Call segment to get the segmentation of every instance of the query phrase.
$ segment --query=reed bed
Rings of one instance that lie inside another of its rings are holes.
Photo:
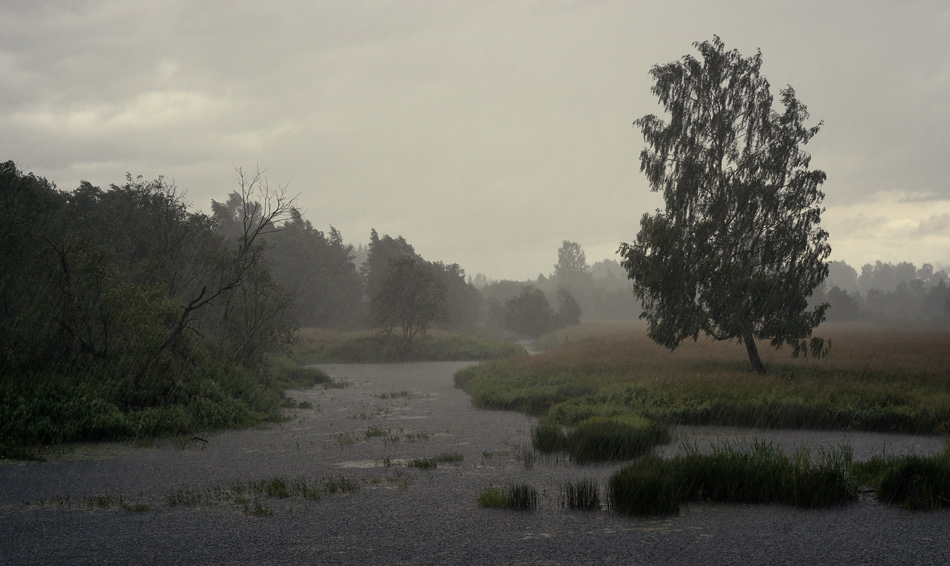
[[[808,450],[803,449],[790,456],[767,443],[755,442],[749,445],[720,444],[710,455],[693,452],[668,460],[652,457],[642,459],[615,473],[608,481],[608,498],[611,508],[620,513],[639,515],[664,515],[677,513],[681,504],[692,501],[706,501],[730,503],[778,503],[807,508],[827,507],[852,501],[857,498],[857,485],[851,474],[852,461],[848,447],[819,451],[815,458]]]

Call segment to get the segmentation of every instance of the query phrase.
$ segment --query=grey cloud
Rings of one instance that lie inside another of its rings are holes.
[[[232,164],[267,167],[273,182],[288,183],[315,226],[336,225],[351,242],[365,241],[370,228],[407,237],[427,258],[458,262],[469,272],[511,278],[549,273],[553,255],[564,238],[607,250],[636,236],[640,215],[659,206],[637,167],[643,141],[631,121],[660,109],[650,91],[649,67],[692,53],[691,43],[719,33],[727,45],[748,53],[762,47],[765,74],[774,85],[792,84],[823,129],[808,147],[814,167],[828,172],[826,222],[834,239],[852,242],[886,219],[837,219],[835,208],[879,197],[915,199],[936,207],[950,199],[950,184],[944,155],[950,144],[950,47],[948,10],[935,4],[869,6],[862,2],[747,3],[507,2],[290,2],[272,6],[255,2],[11,2],[0,4],[0,130],[0,159],[12,159],[70,189],[83,177],[100,186],[121,182],[125,172],[173,178],[201,208],[233,189]]]
[[[915,231],[916,235],[931,235],[942,236],[950,241],[950,214],[945,213],[927,218],[921,222]]]

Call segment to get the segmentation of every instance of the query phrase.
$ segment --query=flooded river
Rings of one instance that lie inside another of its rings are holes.
[[[321,366],[348,387],[287,392],[298,408],[287,409],[288,421],[264,428],[204,435],[198,440],[160,442],[146,448],[117,443],[70,447],[48,462],[0,466],[0,564],[60,563],[297,564],[572,564],[584,563],[663,564],[789,563],[950,563],[950,512],[910,513],[876,503],[871,497],[831,510],[802,510],[779,506],[689,504],[678,516],[655,519],[629,518],[606,511],[570,511],[559,506],[559,489],[565,480],[591,479],[602,484],[620,464],[577,466],[562,459],[537,457],[530,448],[531,419],[518,413],[473,409],[466,393],[454,388],[452,375],[465,363],[398,364]],[[825,447],[848,442],[859,460],[882,451],[929,453],[942,449],[944,439],[914,436],[682,427],[675,431],[676,441],[659,452],[671,455],[684,440],[706,445],[723,439],[758,438],[791,450],[800,446]],[[487,510],[475,504],[482,489],[515,482],[530,484],[540,493],[538,509],[530,512]],[[238,490],[276,480],[290,484],[359,487],[313,499],[297,494],[254,495]],[[411,463],[441,457],[437,468],[424,469]]]

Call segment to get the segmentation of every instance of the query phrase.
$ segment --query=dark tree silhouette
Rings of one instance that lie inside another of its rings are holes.
[[[828,274],[828,233],[819,227],[825,172],[809,169],[810,156],[799,148],[816,134],[821,124],[806,128],[807,112],[790,85],[779,91],[783,112],[775,111],[768,81],[760,75],[761,53],[745,59],[737,50],[727,51],[719,38],[694,44],[702,58],[687,57],[651,69],[655,83],[652,89],[669,116],[669,123],[651,114],[636,121],[648,145],[640,154],[641,170],[646,174],[652,190],[662,193],[666,210],[644,215],[635,243],[621,243],[619,253],[644,309],[651,339],[672,350],[685,338],[697,338],[700,332],[721,340],[735,339],[744,344],[755,371],[765,372],[754,339],[769,339],[773,347],[792,346],[794,355],[809,351],[818,357],[828,350],[823,340],[811,337],[812,329],[824,319],[825,303],[808,310],[807,299]]]

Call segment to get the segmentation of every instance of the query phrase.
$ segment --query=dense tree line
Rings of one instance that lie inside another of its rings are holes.
[[[812,301],[827,301],[830,305],[827,315],[829,321],[853,321],[857,320],[923,322],[950,324],[950,275],[944,270],[935,271],[933,265],[925,264],[918,268],[911,262],[887,263],[879,261],[863,265],[860,273],[844,261],[831,261],[829,267],[829,278],[815,291]]]
[[[606,259],[588,266],[585,252],[578,243],[565,240],[557,251],[557,262],[549,275],[540,274],[535,280],[521,281],[490,281],[480,273],[472,282],[479,288],[485,299],[481,324],[491,327],[506,328],[528,336],[537,334],[536,329],[542,329],[542,333],[585,320],[635,320],[641,311],[625,272],[617,261]],[[514,322],[529,317],[531,322]],[[526,328],[535,329],[526,333]]]
[[[304,218],[283,186],[271,187],[262,173],[237,170],[237,190],[211,205],[211,214],[192,210],[177,187],[161,178],[149,181],[127,175],[124,183],[103,189],[84,181],[74,190],[62,191],[45,178],[22,172],[10,161],[0,164],[0,433],[26,441],[114,438],[253,422],[277,408],[268,353],[287,350],[299,325],[341,329],[379,328],[412,346],[412,340],[434,325],[458,329],[478,324],[483,299],[459,265],[424,261],[403,238],[380,237],[374,230],[360,266],[354,261],[355,253],[334,227],[323,233]]]
[[[449,328],[475,327],[482,314],[483,299],[459,265],[424,261],[407,241],[372,231],[361,264],[357,267],[354,250],[334,227],[323,233],[304,218],[282,187],[271,188],[261,173],[238,171],[238,189],[221,201],[212,201],[210,215],[190,210],[176,186],[160,178],[150,182],[128,175],[125,183],[104,190],[84,182],[74,191],[61,191],[46,179],[19,171],[13,162],[0,164],[0,269],[0,368],[7,372],[59,363],[78,369],[97,363],[133,377],[135,389],[149,381],[175,381],[168,364],[188,364],[196,348],[227,362],[255,368],[265,353],[288,345],[295,327],[403,329],[407,341],[433,325]]]
[[[271,189],[259,174],[249,175],[239,171],[240,189],[224,204],[216,204],[213,216],[189,211],[177,188],[160,178],[150,182],[128,176],[125,183],[103,190],[84,181],[75,191],[60,191],[47,179],[19,171],[11,161],[0,165],[0,227],[3,249],[0,258],[0,366],[5,376],[51,367],[84,370],[94,366],[100,374],[121,375],[130,378],[130,395],[141,395],[134,390],[153,388],[164,397],[171,396],[177,376],[188,371],[202,354],[246,366],[256,366],[264,353],[289,341],[291,296],[278,285],[262,259],[266,246],[265,239],[290,210],[291,202],[282,189]]]

